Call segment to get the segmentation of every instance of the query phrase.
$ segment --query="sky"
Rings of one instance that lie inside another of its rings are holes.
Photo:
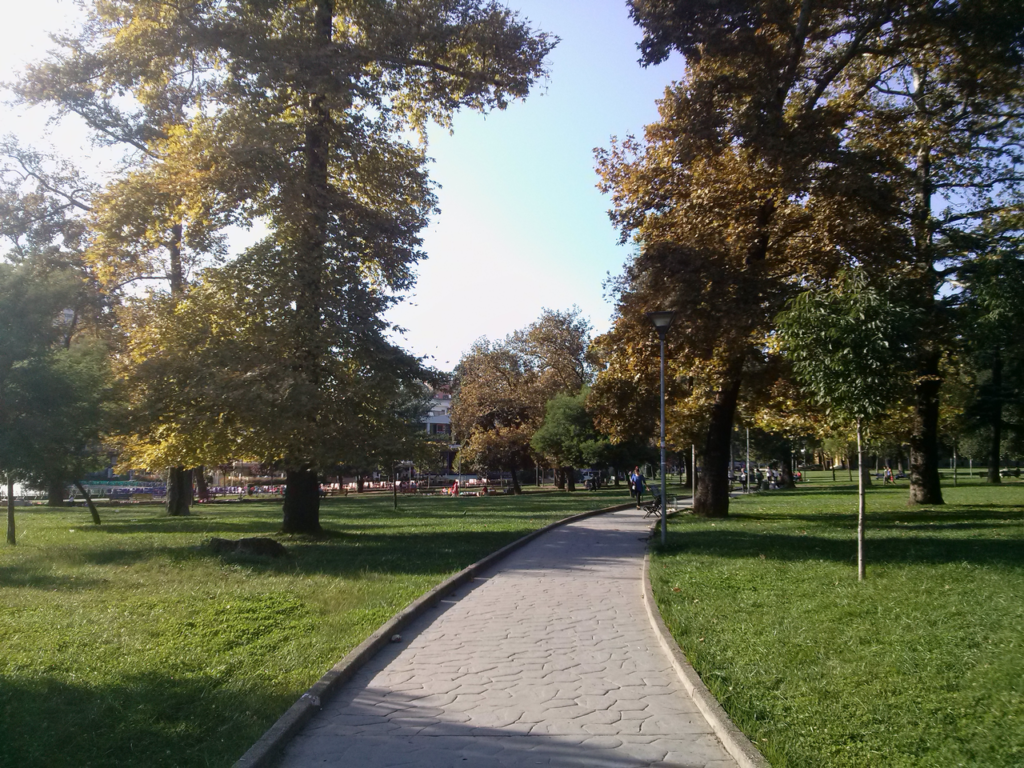
[[[453,134],[441,129],[430,130],[428,152],[440,210],[422,236],[428,258],[417,266],[418,284],[404,302],[389,313],[389,319],[406,330],[397,341],[441,370],[451,370],[480,336],[498,340],[536,320],[544,309],[565,310],[577,305],[598,333],[608,329],[614,308],[604,288],[608,275],[619,275],[629,254],[607,216],[610,200],[598,190],[593,149],[610,146],[611,136],[641,135],[645,125],[657,119],[657,102],[667,85],[683,73],[679,59],[646,70],[638,65],[640,32],[630,21],[624,0],[506,0],[506,4],[538,28],[562,39],[549,58],[550,76],[526,100],[487,115],[464,111],[455,117]],[[75,5],[69,0],[35,0],[32,4],[1,0],[4,21],[0,31],[0,80],[10,80],[23,62],[41,58],[48,48],[47,32],[65,24]],[[47,136],[41,112],[25,114],[6,107],[0,114],[0,134],[16,133],[41,149],[51,142],[64,152],[77,154],[87,150],[84,137],[66,129]]]

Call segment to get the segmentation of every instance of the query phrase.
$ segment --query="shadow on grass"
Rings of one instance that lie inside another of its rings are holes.
[[[350,521],[372,521],[372,527],[383,528],[393,521],[407,522],[414,520],[450,520],[461,525],[474,520],[536,521],[540,518],[560,519],[579,512],[614,506],[630,500],[625,492],[605,492],[591,495],[581,492],[566,494],[558,492],[516,497],[506,496],[460,498],[404,496],[399,498],[399,509],[394,511],[391,497],[327,499],[322,502],[320,516],[323,525],[359,530],[361,526],[352,526]],[[211,533],[261,535],[275,535],[280,531],[281,519],[279,499],[275,505],[252,509],[248,504],[222,508],[202,506],[192,516],[170,517],[151,510],[121,509],[105,518],[104,525],[93,530],[107,534],[168,533]]]
[[[63,592],[86,590],[102,586],[105,582],[100,579],[95,579],[57,575],[50,572],[45,572],[31,568],[5,566],[0,568],[0,587],[9,588],[21,588],[47,590],[59,590]]]
[[[241,564],[260,572],[314,575],[354,578],[369,574],[388,574],[438,576],[459,570],[531,532],[532,526],[512,530],[456,532],[405,532],[350,535],[342,533],[323,537],[291,536],[261,532],[272,536],[286,547],[289,555],[275,559],[265,557],[214,553],[205,545],[169,547],[98,547],[75,551],[76,561],[99,565],[125,566],[163,560],[172,562],[201,559],[228,564]]]
[[[728,558],[763,558],[780,561],[824,560],[847,563],[856,561],[856,540],[852,529],[848,539],[798,534],[760,533],[731,530],[710,531],[704,530],[683,530],[676,532],[669,544],[671,550]],[[871,563],[900,564],[917,564],[964,563],[1024,567],[1024,546],[1019,538],[956,538],[892,535],[891,531],[868,530],[866,543],[867,557]]]
[[[295,694],[276,694],[223,679],[144,673],[103,685],[74,684],[52,677],[0,677],[0,766],[46,766],[53,768],[116,767],[120,766],[175,767],[231,765],[294,700]]]
[[[115,521],[90,530],[99,533],[113,535],[148,534],[204,534],[217,535],[221,534],[272,535],[280,531],[280,521],[271,519],[238,521],[220,517],[203,517],[193,516],[186,518],[155,518],[143,521],[123,523]]]
[[[834,484],[823,485],[811,484],[801,484],[794,488],[755,492],[751,494],[745,494],[741,497],[757,498],[759,496],[770,498],[792,496],[799,496],[803,497],[808,495],[855,494],[859,491],[855,482],[851,484],[838,482]]]
[[[875,511],[867,511],[867,524],[869,528],[881,524],[898,524],[901,531],[916,528],[931,530],[939,526],[956,527],[987,527],[1015,519],[1024,524],[1024,509],[1016,505],[973,504],[968,507],[954,506],[949,507]],[[797,521],[821,527],[846,528],[857,525],[857,514],[814,513],[800,514],[756,513],[738,512],[730,514],[729,520],[748,520],[774,522]]]

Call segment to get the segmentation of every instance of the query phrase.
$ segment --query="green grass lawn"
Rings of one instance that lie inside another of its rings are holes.
[[[529,494],[525,496],[476,498],[400,497],[400,512],[393,513],[391,496],[331,498],[322,505],[321,520],[330,535],[321,539],[277,535],[281,520],[280,501],[199,506],[191,518],[168,518],[155,506],[103,508],[103,525],[93,526],[86,509],[17,508],[18,546],[0,546],[0,766],[147,766],[229,766],[315,681],[398,610],[451,574],[534,529],[580,511],[628,501],[628,490],[616,491]],[[217,556],[202,545],[211,537],[275,536],[291,553],[284,561]]]
[[[1024,766],[1024,484],[1014,479],[991,487],[961,477],[959,487],[944,484],[945,506],[909,510],[905,480],[895,489],[876,486],[868,493],[867,581],[856,580],[856,487],[826,482],[826,473],[817,473],[796,491],[755,494],[733,501],[729,519],[712,521],[686,516],[673,520],[667,549],[656,554],[651,577],[661,612],[687,657],[732,717],[775,766]]]

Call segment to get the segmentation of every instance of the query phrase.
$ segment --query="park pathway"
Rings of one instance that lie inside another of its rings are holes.
[[[651,627],[643,602],[642,567],[649,524],[636,509],[596,516],[549,531],[506,558],[429,611],[359,671],[290,742],[280,765],[295,768],[326,765],[368,768],[464,766],[618,768],[646,766],[731,767],[736,765],[686,692]]]

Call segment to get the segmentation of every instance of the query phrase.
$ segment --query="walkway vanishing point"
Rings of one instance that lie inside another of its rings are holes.
[[[548,531],[500,561],[445,598],[402,631],[401,639],[384,647],[349,679],[285,745],[282,759],[269,763],[292,768],[339,766],[362,768],[483,766],[520,767],[638,768],[642,766],[732,767],[738,765],[715,733],[745,741],[726,720],[703,716],[693,697],[713,701],[703,688],[690,696],[668,652],[662,647],[645,607],[643,565],[650,522],[636,509],[592,516]],[[749,745],[738,748],[741,765],[768,765]]]

